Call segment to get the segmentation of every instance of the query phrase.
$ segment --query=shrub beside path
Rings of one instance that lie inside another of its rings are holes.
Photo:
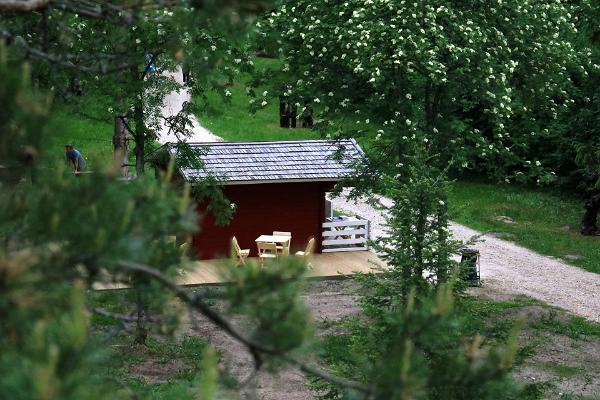
[[[519,294],[523,294],[569,311],[593,321],[600,322],[600,275],[572,266],[552,257],[544,256],[510,242],[474,230],[456,223],[451,223],[450,227],[455,239],[465,241],[481,234],[480,241],[474,245],[481,253],[481,275],[485,285],[503,292]],[[364,201],[349,201],[343,193],[341,197],[333,198],[333,208],[346,213],[357,214],[371,221],[371,238],[375,239],[385,234],[385,210],[378,210]],[[393,204],[390,199],[383,197],[378,200],[385,207],[389,207]]]

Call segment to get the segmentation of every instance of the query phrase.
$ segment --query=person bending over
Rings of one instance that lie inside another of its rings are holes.
[[[84,158],[79,151],[69,144],[65,146],[66,150],[66,153],[67,165],[73,164],[74,170],[76,174],[85,170],[86,166],[86,163]]]

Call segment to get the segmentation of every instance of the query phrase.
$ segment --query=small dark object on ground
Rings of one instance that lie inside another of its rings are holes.
[[[596,235],[600,234],[600,230],[597,224],[597,217],[600,210],[600,195],[596,195],[586,200],[584,206],[586,211],[583,217],[582,222],[581,234],[586,235]]]
[[[463,275],[464,279],[469,282],[473,286],[479,286],[481,282],[480,281],[480,267],[479,262],[480,254],[477,249],[469,248],[463,248],[460,250],[461,254],[461,266],[466,269],[466,273]]]

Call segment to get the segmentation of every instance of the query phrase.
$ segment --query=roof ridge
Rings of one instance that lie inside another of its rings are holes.
[[[349,138],[347,139],[301,139],[297,140],[275,141],[230,141],[208,142],[186,142],[186,144],[191,145],[202,145],[221,146],[234,145],[251,144],[249,145],[258,144],[281,144],[304,143],[328,143],[351,142],[356,145],[354,139]],[[173,142],[167,142],[162,146],[169,145],[176,145],[179,143]]]
[[[191,148],[203,153],[204,166],[199,168],[187,168],[179,165],[179,171],[184,179],[208,177],[214,174],[221,176],[225,184],[239,184],[253,182],[299,182],[336,181],[352,175],[353,171],[352,164],[364,157],[364,153],[354,139],[307,139],[305,140],[268,141],[224,142],[203,142],[187,143]],[[175,156],[178,152],[176,143],[168,143],[161,147],[162,151],[166,150]],[[338,151],[342,152],[338,158]]]

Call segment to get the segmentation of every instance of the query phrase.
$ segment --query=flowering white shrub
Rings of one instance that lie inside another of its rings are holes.
[[[296,76],[295,90],[301,93],[311,93],[315,103],[321,102],[330,108],[321,118],[355,112],[370,117],[361,120],[393,127],[377,134],[384,157],[395,165],[413,142],[400,139],[410,133],[444,161],[453,158],[456,166],[484,167],[491,173],[501,176],[521,169],[530,175],[531,170],[522,161],[532,147],[544,140],[552,120],[570,112],[573,106],[573,79],[599,69],[591,61],[591,51],[578,41],[578,17],[588,5],[586,0],[577,5],[559,0],[510,0],[458,2],[432,0],[423,2],[347,0],[343,2],[295,0],[286,1],[261,24],[261,33],[277,36],[280,42],[279,54],[285,61],[285,69]],[[542,164],[534,174],[550,174]]]

